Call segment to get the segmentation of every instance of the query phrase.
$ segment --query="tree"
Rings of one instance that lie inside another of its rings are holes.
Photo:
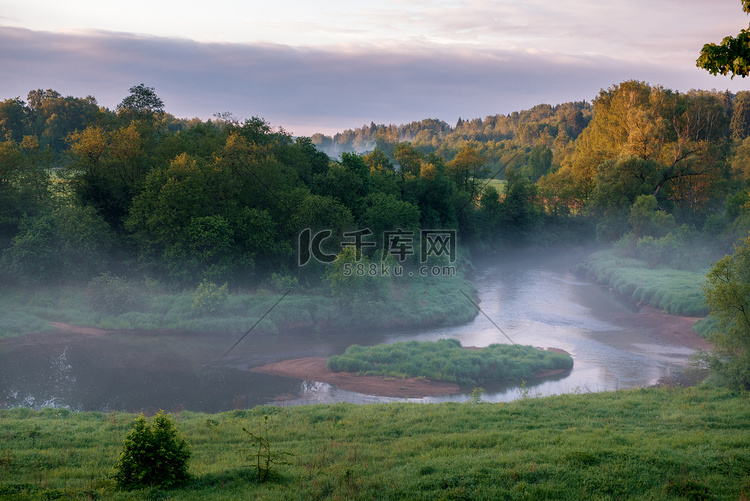
[[[659,237],[665,236],[676,225],[672,215],[658,209],[658,203],[656,198],[652,195],[640,195],[632,205],[630,215],[628,220],[634,233],[636,240],[644,236]]]
[[[137,117],[147,117],[164,112],[164,103],[156,94],[154,88],[145,86],[142,82],[141,84],[134,86],[129,89],[130,95],[124,98],[122,102],[116,106],[118,113],[122,113],[131,114]]]
[[[63,206],[54,211],[23,219],[18,234],[12,239],[10,247],[3,253],[3,261],[9,273],[19,278],[35,283],[58,283],[72,280],[87,281],[105,269],[112,238],[106,223],[90,208],[84,208],[76,206]]]
[[[0,141],[5,140],[11,140],[20,143],[29,130],[28,109],[23,101],[18,97],[13,99],[6,99],[0,103]]]
[[[699,57],[696,61],[697,66],[706,70],[715,75],[719,74],[724,75],[731,73],[731,79],[738,75],[744,78],[750,74],[750,30],[743,29],[736,37],[726,36],[719,45],[714,43],[704,44]],[[741,0],[744,13],[750,13],[750,0]]]
[[[491,173],[486,166],[486,160],[474,145],[467,143],[460,149],[452,160],[446,164],[446,170],[459,188],[469,193],[472,199],[474,199],[479,196],[479,192],[478,187],[480,180],[485,178]]]
[[[186,282],[207,278],[218,279],[245,277],[252,271],[254,258],[257,253],[272,254],[279,249],[273,244],[276,226],[266,211],[247,207],[248,199],[240,199],[234,186],[243,180],[233,177],[228,169],[218,169],[216,164],[208,164],[184,154],[174,159],[167,169],[154,170],[145,178],[143,191],[134,199],[125,225],[140,245],[145,256],[155,257],[159,266],[164,266],[173,279]]]
[[[5,240],[15,235],[22,219],[38,214],[47,206],[50,200],[50,175],[43,162],[38,161],[35,156],[39,148],[35,136],[26,136],[20,144],[12,140],[0,142],[0,248],[6,244]]]
[[[528,173],[529,180],[536,182],[544,175],[548,173],[552,164],[553,153],[550,149],[542,144],[539,144],[533,148],[529,156],[528,164],[525,169]]]
[[[67,147],[66,138],[71,134],[84,129],[88,126],[101,114],[95,98],[91,96],[84,98],[77,98],[70,96],[64,97],[59,93],[51,89],[45,90],[39,89],[28,93],[27,103],[30,127],[33,134],[37,136],[42,147],[48,147],[57,152],[61,152]]]
[[[695,212],[708,200],[707,194],[721,181],[719,167],[727,130],[727,111],[719,94],[715,92],[693,91],[684,94],[634,81],[628,81],[600,93],[594,104],[596,113],[590,124],[577,139],[575,155],[569,167],[571,176],[580,186],[580,190],[587,198],[591,196],[595,206],[601,205],[603,192],[628,200],[623,206],[628,208],[639,194],[653,194],[662,201],[668,200],[682,210]],[[621,190],[621,194],[613,193],[612,189]],[[608,201],[604,200],[604,207],[610,207]]]
[[[726,256],[713,265],[707,276],[707,281],[703,288],[707,304],[713,316],[718,319],[718,329],[712,334],[711,339],[715,347],[714,354],[703,355],[710,368],[715,372],[730,386],[750,390],[750,237],[743,240],[733,254]]]
[[[396,196],[382,193],[372,193],[363,200],[363,210],[359,218],[360,227],[368,228],[372,231],[374,240],[378,243],[376,249],[383,249],[382,241],[385,231],[404,230],[414,231],[418,229],[420,220],[420,211],[417,206],[409,202],[398,200]]]
[[[750,136],[750,92],[746,91],[742,91],[737,93],[733,108],[732,116],[730,124],[730,131],[732,139],[737,139],[742,140]]]
[[[85,205],[94,207],[112,227],[120,229],[126,216],[133,197],[139,193],[142,183],[150,168],[154,167],[145,151],[143,136],[132,123],[112,131],[95,125],[69,136],[73,162],[67,166],[72,175],[71,184],[80,200]]]
[[[501,208],[499,221],[502,233],[511,240],[522,239],[541,224],[541,213],[536,206],[537,187],[512,169],[506,169],[506,175],[505,194]]]
[[[382,300],[387,294],[390,288],[390,276],[380,276],[372,272],[372,266],[377,266],[377,263],[372,263],[366,256],[358,254],[354,246],[348,245],[343,248],[334,262],[326,267],[325,274],[325,281],[329,288],[332,296],[339,302],[352,308],[359,306],[357,314],[362,316],[361,308],[365,306],[368,302]]]

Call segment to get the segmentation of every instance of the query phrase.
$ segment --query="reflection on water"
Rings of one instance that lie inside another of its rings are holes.
[[[238,336],[195,334],[116,333],[55,345],[31,345],[8,343],[0,345],[0,406],[58,406],[81,410],[191,410],[213,412],[250,407],[261,404],[292,405],[337,402],[368,403],[405,400],[362,395],[326,384],[249,372],[245,369],[281,360],[304,357],[325,357],[342,352],[350,344],[367,345],[405,340],[434,340],[451,337],[459,339],[465,347],[509,342],[481,313],[470,324],[454,327],[402,332],[290,333],[273,336],[248,336],[225,360],[221,357]],[[653,384],[683,367],[692,349],[658,343],[651,329],[636,327],[634,307],[607,293],[605,289],[572,275],[570,268],[585,258],[585,253],[567,252],[544,257],[527,254],[477,266],[474,282],[478,290],[482,310],[517,344],[561,348],[572,354],[575,364],[572,372],[553,378],[526,381],[523,388],[516,382],[485,385],[484,401],[508,401],[524,396],[600,391]],[[469,401],[471,388],[463,394],[410,400],[422,402]]]

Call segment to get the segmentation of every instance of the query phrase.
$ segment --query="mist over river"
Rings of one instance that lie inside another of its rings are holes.
[[[326,384],[251,372],[246,369],[274,362],[301,357],[325,357],[343,352],[350,344],[370,345],[385,342],[457,338],[465,346],[483,347],[493,343],[509,343],[508,337],[518,344],[566,349],[574,358],[574,368],[568,373],[551,378],[527,381],[522,389],[519,382],[485,385],[484,401],[509,401],[523,396],[602,391],[656,384],[660,379],[673,377],[684,367],[693,351],[689,340],[668,334],[684,331],[685,321],[643,311],[600,286],[574,274],[572,269],[588,255],[585,250],[516,253],[510,256],[477,263],[473,278],[482,309],[507,335],[502,334],[481,312],[471,323],[455,327],[405,331],[301,332],[248,336],[225,358],[221,358],[243,333],[228,335],[151,332],[114,332],[93,336],[32,335],[0,342],[0,407],[24,406],[33,408],[55,406],[78,410],[121,411],[186,410],[215,412],[266,404],[291,405],[347,401],[357,403],[405,400],[362,395]],[[458,394],[409,400],[418,402],[461,401],[470,399],[471,387]]]

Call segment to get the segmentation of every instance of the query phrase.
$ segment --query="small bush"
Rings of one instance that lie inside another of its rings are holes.
[[[288,274],[272,273],[269,283],[271,289],[278,293],[283,293],[290,290],[292,291],[296,291],[300,289],[300,285],[297,277]]]
[[[193,300],[191,309],[194,313],[201,314],[205,314],[216,313],[224,308],[228,299],[228,292],[227,283],[220,287],[214,283],[204,279],[198,286],[193,295]]]
[[[88,304],[96,311],[104,313],[116,315],[135,310],[143,306],[138,292],[136,284],[124,278],[114,276],[107,272],[90,281],[86,290],[86,296]]]
[[[124,440],[124,447],[119,460],[115,467],[117,471],[114,477],[119,487],[129,490],[145,487],[160,487],[167,488],[179,485],[188,480],[188,463],[191,453],[188,443],[179,436],[171,418],[160,411],[150,423],[142,414],[136,419],[133,427]]]

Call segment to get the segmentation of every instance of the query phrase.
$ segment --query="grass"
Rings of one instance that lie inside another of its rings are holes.
[[[343,354],[330,357],[327,366],[334,372],[351,372],[369,375],[378,375],[398,377],[423,377],[453,382],[464,385],[477,385],[492,381],[530,378],[540,371],[561,369],[568,370],[573,367],[573,360],[569,355],[548,351],[543,351],[529,346],[494,344],[480,350],[470,350],[462,348],[460,342],[454,339],[445,339],[434,342],[423,342],[411,341],[365,347],[355,345],[349,346]]]
[[[490,179],[480,180],[480,181],[484,186],[489,187],[494,187],[497,191],[501,195],[505,193],[507,181],[503,179],[503,180],[492,178],[494,179]]]
[[[595,252],[589,257],[584,265],[585,270],[599,283],[608,284],[621,294],[643,304],[647,304],[674,315],[697,316],[705,316],[708,312],[701,287],[705,280],[708,269],[697,271],[679,270],[668,268],[650,269],[644,261],[621,257],[613,250]]]
[[[58,322],[116,330],[168,330],[238,333],[246,330],[265,314],[269,313],[256,327],[257,332],[274,333],[286,329],[302,328],[311,330],[348,328],[352,326],[391,327],[419,327],[465,323],[476,316],[477,310],[460,291],[471,293],[476,291],[469,281],[459,276],[450,277],[417,276],[394,282],[391,295],[379,301],[368,301],[353,305],[341,305],[323,291],[309,294],[296,293],[290,294],[272,310],[280,295],[262,291],[255,294],[240,293],[230,294],[222,308],[209,315],[198,315],[192,310],[193,298],[192,292],[173,293],[149,290],[145,285],[139,287],[140,297],[131,311],[118,314],[110,314],[94,310],[84,287],[68,286],[5,290],[0,295],[0,339],[25,335],[29,333],[55,330],[48,322]]]
[[[750,492],[750,418],[747,395],[703,386],[684,389],[656,388],[526,399],[510,403],[383,404],[359,406],[348,404],[289,407],[259,407],[212,415],[184,411],[172,416],[181,435],[192,445],[189,484],[172,490],[147,489],[129,492],[117,491],[110,475],[135,416],[125,414],[75,413],[62,409],[0,409],[0,498],[17,500],[62,499],[138,500],[143,499],[207,500],[232,499],[287,500],[362,499],[746,499]],[[275,452],[289,452],[288,464],[278,466],[267,482],[259,484],[252,463],[252,446],[241,427],[255,428],[265,415],[269,415],[269,439]]]

